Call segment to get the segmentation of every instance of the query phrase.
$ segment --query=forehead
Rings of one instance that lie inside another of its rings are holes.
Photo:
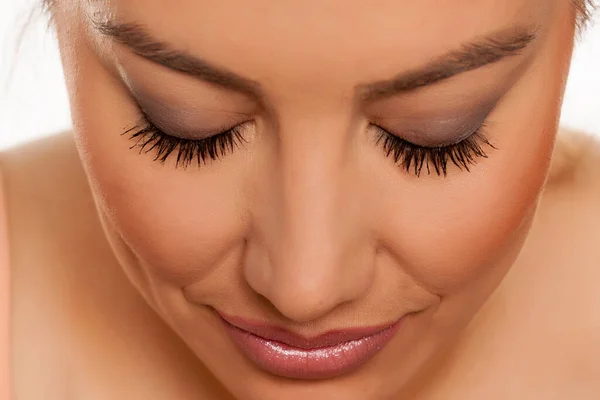
[[[334,44],[336,40],[352,37],[357,42],[388,39],[394,42],[413,39],[428,33],[442,34],[450,40],[465,34],[481,32],[485,28],[506,26],[512,22],[537,22],[543,10],[548,10],[555,1],[549,0],[250,0],[84,0],[90,10],[110,12],[119,17],[140,20],[156,27],[167,29],[177,36],[177,27],[188,37],[206,38],[210,33],[228,31],[234,39],[249,42],[259,38],[263,42],[286,42],[311,39],[326,39],[324,44]]]
[[[356,72],[356,79],[385,76],[398,72],[398,68],[414,68],[436,56],[479,36],[521,25],[543,25],[557,1],[544,0],[246,0],[85,0],[87,13],[102,17],[109,16],[121,22],[141,23],[154,37],[258,81],[273,79],[277,76],[293,76],[302,81],[304,77],[324,76],[333,71],[340,71],[340,78]]]

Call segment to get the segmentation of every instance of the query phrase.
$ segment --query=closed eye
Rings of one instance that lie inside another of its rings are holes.
[[[243,123],[205,138],[199,139],[186,139],[167,134],[150,121],[148,117],[144,115],[143,121],[122,133],[129,136],[135,142],[129,149],[139,148],[139,154],[154,152],[154,160],[164,164],[170,156],[176,155],[175,167],[187,168],[190,164],[195,163],[199,166],[207,163],[208,159],[217,160],[234,151],[236,147],[246,142],[242,133],[247,123]]]
[[[485,135],[485,123],[483,123],[470,135],[459,142],[444,146],[427,147],[414,144],[397,136],[377,125],[372,125],[377,131],[376,143],[384,148],[387,157],[392,156],[395,163],[408,173],[412,173],[419,177],[424,167],[427,171],[427,175],[434,173],[439,176],[447,176],[449,162],[461,169],[470,172],[470,166],[475,165],[478,158],[489,158],[482,147],[488,146],[497,150],[488,140]]]

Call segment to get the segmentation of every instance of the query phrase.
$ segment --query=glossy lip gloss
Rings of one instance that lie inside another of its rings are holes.
[[[284,329],[254,322],[250,322],[238,317],[226,316],[219,313],[226,329],[233,341],[243,354],[264,370],[278,376],[297,379],[323,379],[336,377],[354,370],[368,361],[380,351],[392,338],[399,326],[402,318],[391,324],[381,326],[330,331],[313,338],[306,338]]]

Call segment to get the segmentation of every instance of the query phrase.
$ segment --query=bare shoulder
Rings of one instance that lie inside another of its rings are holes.
[[[69,369],[66,363],[66,347],[68,339],[63,332],[69,315],[67,309],[76,287],[67,269],[82,242],[90,238],[93,229],[99,225],[93,219],[93,204],[71,134],[64,133],[4,151],[0,155],[0,167],[2,171],[8,224],[11,278],[11,339],[13,384],[15,393],[22,399],[46,398],[51,399],[68,399],[67,386]]]
[[[581,132],[564,130],[559,135],[547,184],[542,196],[540,204],[538,222],[544,225],[551,224],[555,235],[566,239],[565,235],[587,244],[589,263],[600,261],[600,137]]]
[[[582,295],[589,294],[589,306],[594,308],[595,313],[598,317],[598,334],[600,334],[600,295],[597,284],[600,280],[600,137],[580,132],[563,131],[559,137],[548,182],[540,200],[537,218],[532,229],[532,235],[538,239],[535,243],[539,246],[537,254],[548,255],[548,265],[555,266],[556,270],[563,275],[565,288],[570,285]],[[586,293],[585,288],[591,289]]]
[[[600,382],[596,379],[600,374],[600,288],[600,137],[579,132],[563,131],[559,137],[548,182],[540,200],[538,212],[522,257],[527,267],[519,280],[522,294],[527,293],[532,308],[526,312],[531,320],[536,320],[544,326],[545,339],[537,338],[538,343],[545,341],[564,354],[564,363],[570,374],[570,384],[576,385],[587,393],[594,393],[594,397],[577,397],[582,398],[598,398],[600,394]]]
[[[42,221],[34,219],[32,213],[42,213],[46,220],[56,212],[63,211],[66,202],[80,201],[87,202],[91,200],[87,186],[85,175],[79,161],[73,138],[70,133],[65,132],[10,149],[0,153],[0,167],[3,171],[8,199],[8,208],[14,222],[18,222],[17,227],[26,228],[28,222],[32,222],[38,230],[39,224],[51,221]],[[27,215],[20,215],[24,210]]]
[[[598,167],[600,166],[600,134],[596,135],[580,131],[562,129],[558,135],[549,176],[548,185],[549,192],[554,192],[561,189],[569,189],[567,190],[579,189],[592,196],[598,195],[600,188],[600,171]]]
[[[73,240],[86,232],[77,232],[77,229],[87,226],[98,226],[91,221],[95,217],[93,201],[82,166],[79,159],[72,134],[65,132],[17,147],[0,153],[0,168],[3,172],[6,195],[6,206],[9,223],[9,234],[12,257],[12,263],[19,265],[30,265],[28,257],[33,257],[58,248],[59,242]],[[20,271],[15,271],[17,278]]]

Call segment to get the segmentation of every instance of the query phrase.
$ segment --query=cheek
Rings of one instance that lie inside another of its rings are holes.
[[[195,177],[178,177],[179,171],[170,171],[163,173],[154,172],[138,178],[131,176],[125,179],[121,176],[102,173],[97,174],[98,191],[103,194],[104,202],[110,221],[127,245],[153,274],[167,281],[183,283],[203,275],[210,269],[215,268],[226,255],[243,237],[238,198],[225,184],[228,180],[223,175],[218,183],[197,173]]]
[[[229,157],[227,163],[216,162],[204,171],[193,165],[186,170],[173,168],[173,163],[168,161],[165,165],[152,161],[154,153],[140,155],[137,149],[129,149],[135,142],[122,133],[139,121],[139,114],[123,86],[90,50],[82,36],[72,42],[72,48],[62,50],[68,82],[75,136],[81,157],[99,206],[112,228],[107,233],[112,242],[124,242],[152,272],[166,280],[185,280],[190,274],[201,275],[202,269],[213,268],[243,232],[241,214],[240,173],[244,168],[242,158]],[[175,152],[169,160],[176,158]]]
[[[151,274],[162,280],[177,284],[204,275],[208,270],[215,267],[243,236],[242,197],[236,188],[241,187],[239,174],[231,170],[240,164],[231,158],[225,167],[221,167],[218,162],[204,170],[191,166],[187,169],[175,169],[172,162],[176,153],[163,165],[152,160],[154,153],[141,154],[135,149],[128,149],[134,142],[119,134],[122,130],[105,121],[88,121],[79,127],[79,139],[82,152],[98,203],[112,228],[110,240],[123,242]],[[123,104],[122,100],[110,104]],[[125,122],[130,119],[115,119]]]
[[[445,186],[441,184],[428,190],[421,188],[405,191],[395,196],[402,202],[401,210],[396,203],[396,211],[381,224],[387,229],[383,236],[390,238],[390,246],[397,255],[402,267],[437,293],[452,292],[494,267],[505,255],[514,251],[511,247],[521,245],[513,240],[526,230],[544,181],[547,163],[547,155],[551,148],[551,144],[539,142],[534,152],[527,152],[526,160],[513,160],[509,157],[498,157],[507,163],[502,165],[500,160],[479,165],[467,176]]]
[[[151,153],[139,155],[136,151],[127,151],[130,144],[125,136],[111,147],[104,146],[106,130],[98,126],[82,126],[81,141],[94,191],[107,222],[112,225],[109,240],[124,242],[125,246],[151,274],[161,280],[180,285],[204,275],[219,264],[237,243],[241,243],[244,233],[241,196],[236,190],[240,185],[236,174],[214,166],[203,172],[192,166],[187,170],[173,168],[169,161],[164,165],[152,161]]]
[[[487,135],[498,150],[486,148],[489,159],[480,159],[470,173],[457,171],[446,178],[433,179],[425,184],[416,178],[414,184],[397,185],[403,187],[386,196],[394,201],[383,207],[387,212],[379,223],[386,228],[383,235],[398,258],[401,267],[437,294],[451,293],[487,274],[496,276],[499,271],[508,270],[524,241],[546,178],[553,149],[559,112],[558,102],[561,86],[543,85],[544,75],[534,78],[524,78],[525,83],[513,91],[493,118]],[[539,93],[535,97],[529,93]],[[560,81],[554,77],[551,81]]]

